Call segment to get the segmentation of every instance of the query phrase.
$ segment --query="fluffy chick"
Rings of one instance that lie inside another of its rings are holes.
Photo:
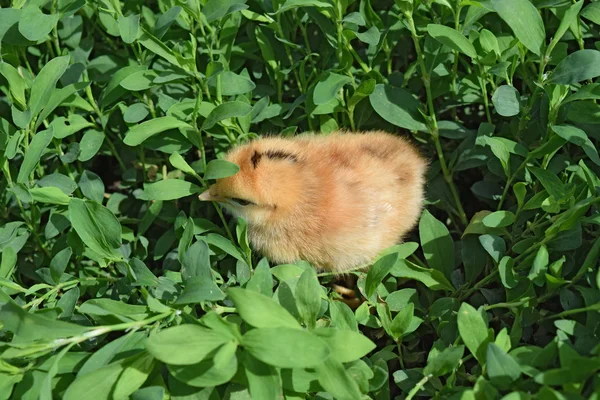
[[[263,138],[235,148],[227,154],[226,159],[240,166],[240,171],[233,176],[219,180],[198,197],[204,201],[217,201],[235,216],[241,216],[247,221],[249,238],[254,248],[276,263],[291,263],[303,258],[319,269],[341,273],[369,263],[383,250],[399,242],[416,223],[422,210],[425,176],[427,164],[411,144],[399,137],[377,131],[359,134],[338,132],[328,135],[305,134],[290,138]]]

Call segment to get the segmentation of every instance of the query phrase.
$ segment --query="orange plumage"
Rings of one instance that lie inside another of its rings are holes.
[[[427,164],[412,145],[400,137],[375,131],[360,134],[344,133],[321,135],[304,134],[291,138],[263,138],[235,148],[227,154],[226,159],[239,165],[240,171],[233,176],[219,180],[200,196],[201,200],[218,201],[235,216],[241,216],[247,221],[249,238],[254,248],[276,263],[289,263],[302,259],[321,269],[342,273],[350,269],[367,264],[383,250],[399,242],[416,223],[422,210],[424,191],[424,180]]]

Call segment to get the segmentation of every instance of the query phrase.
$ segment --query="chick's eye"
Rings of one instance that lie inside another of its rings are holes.
[[[239,198],[232,198],[231,200],[237,203],[242,206],[246,206],[254,203],[248,200],[243,199]]]

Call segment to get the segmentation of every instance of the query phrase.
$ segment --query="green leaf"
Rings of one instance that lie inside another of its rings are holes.
[[[245,9],[248,7],[244,4],[247,0],[209,0],[203,7],[202,11],[208,23],[214,22],[223,18],[229,14],[238,10]]]
[[[49,129],[39,132],[32,139],[26,152],[17,177],[17,183],[24,183],[29,182],[30,175],[38,164],[45,150],[50,143],[53,137],[53,129],[49,127]]]
[[[286,0],[281,6],[274,14],[278,14],[288,10],[297,8],[302,7],[319,7],[328,8],[333,7],[331,3],[325,1],[315,0]]]
[[[497,211],[485,216],[482,220],[483,224],[487,227],[492,228],[501,228],[509,226],[513,224],[515,220],[515,216],[512,212],[508,211]]]
[[[53,90],[49,100],[44,104],[41,112],[38,117],[35,126],[36,131],[47,117],[58,107],[65,103],[70,97],[74,96],[77,92],[86,88],[90,85],[90,82],[78,82],[66,86],[62,88]]]
[[[280,400],[283,396],[281,378],[277,369],[258,360],[248,353],[245,353],[242,362],[244,366],[246,378],[248,379],[248,383],[250,394],[252,399]]]
[[[33,188],[28,190],[31,196],[34,201],[47,204],[64,205],[69,205],[70,197],[64,193],[61,189],[57,187],[50,187]]]
[[[193,129],[190,125],[171,116],[165,116],[146,121],[131,128],[127,133],[123,141],[126,144],[130,146],[135,146],[140,144],[151,137],[167,130],[180,128]]]
[[[372,341],[362,334],[348,330],[342,330],[326,328],[316,328],[313,332],[326,342],[332,351],[330,357],[341,363],[345,363],[361,359],[377,347]]]
[[[500,261],[498,268],[501,280],[504,287],[511,289],[517,286],[518,282],[514,275],[514,260],[508,256],[504,256]]]
[[[79,161],[83,162],[88,161],[94,157],[98,152],[102,146],[105,136],[103,132],[91,129],[85,132],[80,142],[80,152],[78,158]]]
[[[110,260],[120,260],[122,257],[118,250],[121,245],[121,226],[113,213],[107,208],[95,202],[72,198],[69,204],[69,219],[73,227],[86,246],[95,252]]]
[[[321,288],[315,272],[313,268],[307,268],[302,274],[299,279],[296,286],[295,291],[296,306],[301,317],[305,324],[310,328],[314,328],[321,306]]]
[[[574,126],[570,125],[551,125],[552,130],[562,138],[582,148],[586,154],[595,164],[600,166],[600,159],[598,152],[593,143],[588,137],[585,131]]]
[[[379,43],[381,38],[381,33],[376,26],[371,26],[367,31],[363,32],[355,32],[356,37],[362,42],[376,47]]]
[[[452,285],[442,272],[437,270],[424,268],[406,260],[400,259],[394,266],[391,272],[392,275],[397,277],[416,280],[421,282],[426,285],[429,289],[436,290],[446,290],[453,291],[454,289]]]
[[[403,336],[408,331],[414,316],[414,303],[410,303],[400,311],[393,319],[390,324],[389,328],[393,336],[396,341]]]
[[[464,343],[481,365],[485,364],[486,358],[487,344],[491,341],[488,334],[487,325],[480,312],[467,303],[462,303],[458,313],[457,322],[460,335]]]
[[[532,3],[528,0],[490,0],[490,5],[509,26],[522,44],[536,55],[541,55],[544,45],[546,36],[543,21],[538,11]]]
[[[18,104],[20,108],[24,109],[26,107],[26,103],[25,90],[27,89],[27,85],[25,80],[19,73],[19,71],[11,65],[5,62],[0,62],[0,74],[4,76],[7,81],[9,85],[9,90],[12,97],[14,101]]]
[[[25,311],[11,300],[6,302],[0,299],[0,319],[3,324],[3,329],[11,332],[22,341],[29,341],[40,340],[47,341],[60,338],[64,338],[83,335],[89,328],[78,325],[61,321]]]
[[[388,295],[385,299],[391,311],[400,311],[410,303],[414,303],[418,304],[418,300],[417,293],[416,289],[410,288],[405,288],[393,292]]]
[[[179,305],[184,304],[191,304],[209,301],[214,302],[223,300],[225,298],[225,294],[220,289],[211,278],[204,276],[194,276],[194,277],[187,279],[185,288],[181,295],[177,299],[174,303]]]
[[[518,90],[512,86],[506,85],[502,85],[497,88],[492,97],[492,101],[496,110],[501,116],[508,117],[514,116],[519,114],[520,110],[520,94]]]
[[[481,244],[486,251],[492,258],[494,261],[499,262],[501,258],[505,255],[506,251],[506,243],[501,237],[494,235],[485,234],[480,236],[479,240]]]
[[[600,25],[600,4],[595,4],[597,3],[593,2],[589,4],[581,11],[581,16],[593,22],[598,25]]]
[[[454,243],[446,226],[440,221],[435,218],[428,210],[424,210],[419,223],[419,230],[421,245],[426,259],[429,266],[435,270],[442,272],[449,279],[454,269]]]
[[[124,121],[128,123],[138,123],[143,120],[149,115],[149,111],[146,105],[142,103],[134,103],[128,107],[123,116]],[[127,86],[122,86],[125,87]]]
[[[56,172],[45,176],[37,182],[37,185],[41,187],[54,187],[58,189],[65,194],[68,195],[74,192],[77,188],[77,184],[72,179],[65,175]]]
[[[467,55],[473,59],[477,59],[478,55],[472,43],[463,35],[453,28],[437,24],[427,24],[427,30],[429,35],[441,43],[451,48],[452,49]]]
[[[493,383],[503,387],[508,388],[512,382],[514,382],[520,377],[521,373],[520,366],[514,359],[498,346],[494,343],[489,343],[487,346],[487,369],[488,375]]]
[[[378,84],[373,92],[369,97],[372,107],[381,117],[392,124],[405,129],[420,131],[427,131],[427,128],[423,121],[423,116],[419,113],[420,103],[408,91],[388,85]]]
[[[539,249],[534,260],[530,271],[527,277],[537,286],[542,286],[545,282],[545,274],[546,274],[549,262],[549,256],[548,251],[545,245],[542,245]]]
[[[263,258],[256,267],[252,276],[248,282],[246,286],[246,290],[251,290],[269,297],[273,295],[273,281],[272,272],[267,261]],[[298,277],[301,276],[299,272]]]
[[[122,15],[119,15],[118,20],[118,24],[119,30],[121,37],[125,43],[130,44],[136,40],[139,33],[140,14],[132,14],[126,17]]]
[[[169,372],[179,381],[194,387],[211,387],[223,384],[231,380],[238,369],[238,361],[236,356],[234,355],[220,365],[216,364],[214,359],[206,359],[197,364],[180,366],[176,365],[167,365]]]
[[[255,83],[246,77],[230,71],[225,71],[210,78],[209,83],[210,86],[216,87],[217,78],[221,80],[221,93],[225,96],[234,96],[252,92],[256,87]]]
[[[115,398],[128,398],[130,394],[134,392],[145,382],[153,368],[154,364],[153,358],[145,352],[138,355],[122,359],[92,372],[77,378],[72,384],[68,386],[63,398],[66,400],[72,400],[84,398],[107,400]]]
[[[479,40],[482,47],[487,53],[492,52],[498,56],[502,55],[501,54],[498,41],[495,35],[490,31],[486,29],[481,29]]]
[[[460,346],[446,348],[429,361],[428,359],[427,365],[423,371],[424,375],[442,376],[454,371],[459,365],[464,353],[464,346],[460,345]]]
[[[569,195],[562,181],[551,171],[535,167],[527,167],[539,180],[548,193],[552,196],[558,201],[564,200]]]
[[[120,86],[128,91],[142,91],[147,90],[156,85],[154,81],[158,76],[156,72],[152,70],[142,70],[134,73],[125,78],[120,82]]]
[[[594,101],[578,101],[570,103],[567,110],[567,119],[573,122],[584,124],[591,124],[596,125],[600,124],[600,105],[595,103]]]
[[[78,370],[77,373],[77,377],[81,377],[107,365],[119,354],[123,354],[126,352],[144,348],[147,335],[143,332],[131,332],[118,338],[96,350]]]
[[[355,316],[349,306],[342,302],[338,301],[331,301],[329,305],[329,310],[334,327],[338,329],[350,330],[351,331],[358,332],[358,324],[356,320]]]
[[[126,91],[120,84],[122,81],[131,75],[140,71],[143,71],[147,69],[147,67],[142,65],[129,65],[117,71],[112,77],[102,92],[100,100],[100,104],[104,107],[108,106],[119,99]]]
[[[144,185],[143,200],[161,200],[165,201],[178,199],[198,193],[202,191],[200,187],[190,182],[179,179],[167,179]]]
[[[59,19],[59,14],[53,14],[49,15],[43,14],[39,7],[35,4],[31,4],[22,9],[18,25],[19,32],[26,38],[31,41],[36,42],[42,39],[48,35],[56,25]]]
[[[526,184],[523,182],[518,182],[513,186],[513,190],[515,194],[516,200],[517,198],[518,208],[519,210],[522,209],[525,203],[525,198],[527,193]]]
[[[252,106],[246,103],[239,101],[232,101],[230,102],[226,102],[219,105],[212,110],[202,125],[201,129],[206,130],[211,128],[219,122],[230,118],[239,117],[244,117],[251,113],[253,108]]]
[[[158,279],[148,268],[142,261],[136,258],[131,258],[129,264],[135,275],[135,282],[131,285],[136,286],[148,286],[153,287],[157,286],[159,282]]]
[[[375,292],[380,283],[381,283],[387,274],[391,271],[395,264],[398,259],[398,253],[393,253],[384,256],[378,259],[374,264],[368,271],[365,283],[365,291],[368,299],[375,293]]]
[[[594,78],[600,76],[600,51],[588,49],[580,50],[570,54],[559,63],[548,80],[549,83],[568,85]]]
[[[177,365],[187,365],[196,364],[202,361],[213,351],[232,339],[223,334],[194,324],[184,324],[178,326],[172,327],[150,335],[147,342],[147,349],[153,357],[168,364]]]
[[[332,358],[328,358],[325,362],[316,366],[316,371],[318,375],[319,384],[329,393],[330,393],[338,399],[351,400],[360,400],[362,397],[356,381],[346,370],[342,364]]]
[[[159,40],[168,30],[171,25],[175,22],[182,10],[182,7],[175,6],[160,15],[154,28],[154,33]]]
[[[185,69],[171,48],[170,48],[149,32],[142,26],[140,28],[142,32],[137,41],[139,43],[147,49],[153,53],[161,57],[167,61],[171,64],[177,67]]]
[[[70,247],[67,247],[56,254],[52,259],[50,263],[50,270],[51,276],[55,283],[59,283],[62,275],[67,267],[72,254],[72,251]]]
[[[50,99],[58,81],[66,70],[70,60],[70,56],[63,56],[54,58],[44,65],[44,66],[35,78],[32,84],[28,107],[31,112],[32,118],[35,118],[45,106],[46,106]]]
[[[211,234],[206,235],[205,239],[209,245],[214,246],[241,261],[246,262],[245,255],[241,252],[239,248],[233,244],[230,240],[218,234]]]
[[[101,178],[96,174],[90,171],[84,170],[82,174],[78,183],[79,187],[81,190],[84,196],[91,200],[95,201],[101,204],[104,198],[105,188],[104,184]]]
[[[182,266],[181,271],[182,277],[184,281],[197,276],[201,276],[212,280],[211,266],[210,261],[210,250],[205,240],[199,240],[191,246],[189,248],[185,253],[181,262]]]
[[[242,338],[242,344],[247,351],[259,360],[269,365],[281,368],[309,368],[314,367],[324,362],[329,356],[331,351],[325,341],[314,334],[304,330],[280,326],[275,328],[259,328],[248,331]]]
[[[337,96],[342,88],[342,87],[351,81],[350,77],[329,72],[322,78],[318,81],[314,89],[313,96],[313,100],[315,105],[327,104]]]
[[[258,328],[291,328],[300,329],[300,325],[292,315],[288,313],[285,309],[270,298],[255,292],[238,288],[229,288],[227,294],[231,299],[241,317],[249,324]]]
[[[240,170],[239,166],[231,162],[224,160],[216,159],[212,160],[207,164],[204,179],[219,179],[231,176],[236,174]]]
[[[579,13],[585,1],[581,0],[570,6],[568,10],[566,11],[554,36],[551,43],[550,47],[554,47],[560,40],[564,35],[572,24],[577,21]]]
[[[362,82],[356,89],[354,93],[347,103],[349,108],[353,108],[363,99],[368,96],[372,94],[375,89],[376,85],[376,79],[367,79]]]
[[[17,261],[17,255],[15,251],[12,247],[8,247],[3,250],[1,257],[0,270],[0,278],[8,278],[11,276]]]

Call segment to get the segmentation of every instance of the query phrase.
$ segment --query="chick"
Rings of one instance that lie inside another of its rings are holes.
[[[226,159],[240,166],[240,171],[235,175],[219,180],[199,196],[200,200],[220,202],[232,215],[242,217],[248,222],[248,234],[253,248],[275,263],[291,263],[303,258],[319,269],[340,274],[352,269],[369,264],[381,251],[399,242],[416,223],[422,210],[427,163],[411,144],[399,137],[377,131],[362,133],[350,133],[338,132],[327,135],[304,134],[291,138],[263,138],[235,148],[227,154]]]

